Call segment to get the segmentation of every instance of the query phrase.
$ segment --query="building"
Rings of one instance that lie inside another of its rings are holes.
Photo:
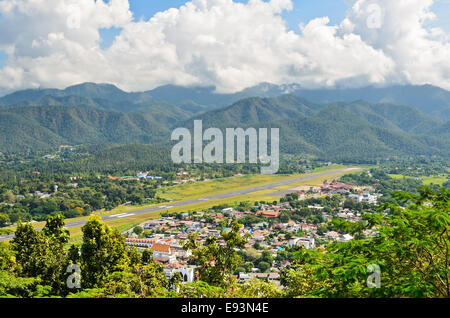
[[[148,239],[130,238],[126,238],[125,241],[126,244],[130,246],[134,246],[140,248],[151,249],[154,243],[156,243],[156,240],[154,239]]]
[[[309,238],[297,238],[291,239],[288,243],[289,247],[291,248],[295,246],[302,246],[307,249],[313,249],[315,246],[315,239],[313,238],[307,237]]]
[[[281,284],[280,283],[280,275],[277,273],[259,273],[254,272],[246,274],[244,273],[239,273],[239,277],[238,280],[240,283],[244,283],[252,279],[259,279],[264,280],[269,282],[273,282],[277,285]]]
[[[349,192],[352,188],[352,186],[339,182],[335,179],[330,183],[329,184],[328,180],[325,180],[321,189],[322,192],[341,192],[339,193]]]
[[[338,239],[339,242],[348,242],[354,239],[354,237],[348,234],[343,234],[345,235],[340,235]]]
[[[378,199],[377,195],[373,195],[368,192],[365,192],[361,195],[353,194],[349,195],[349,197],[347,198],[354,200],[358,203],[365,203],[376,204]]]
[[[260,216],[267,218],[275,218],[279,217],[280,213],[275,211],[259,211],[258,210],[257,215]]]
[[[224,210],[223,208],[221,212],[226,215],[230,215],[233,211],[233,208],[225,208]]]
[[[194,269],[193,267],[182,267],[178,268],[166,268],[164,271],[165,275],[168,280],[176,273],[180,273],[183,279],[183,282],[190,283],[191,283],[195,280]]]
[[[174,249],[169,245],[158,243],[154,243],[151,248],[153,252],[153,257],[155,261],[172,263],[176,261],[176,257]]]

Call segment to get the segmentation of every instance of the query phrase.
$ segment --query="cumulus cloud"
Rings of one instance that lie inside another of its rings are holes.
[[[435,17],[430,10],[433,0],[356,0],[339,26],[330,25],[328,17],[320,17],[299,26],[298,31],[289,31],[281,15],[282,11],[294,9],[292,0],[251,0],[246,4],[225,0],[193,0],[180,7],[158,13],[147,21],[134,21],[127,0],[112,0],[108,2],[89,0],[1,0],[0,5],[0,30],[8,30],[0,34],[0,47],[11,55],[6,66],[0,72],[0,87],[11,89],[40,86],[61,87],[87,81],[113,83],[126,90],[145,90],[169,83],[181,85],[215,85],[220,92],[233,92],[263,82],[279,84],[296,82],[306,87],[359,86],[374,84],[406,83],[419,84],[429,83],[450,89],[450,52],[448,36],[438,28],[427,29],[426,22]],[[99,45],[100,41],[99,28],[117,27],[123,29],[108,49],[102,50]]]
[[[353,5],[345,22],[352,25],[352,33],[360,35],[363,40],[374,48],[382,51],[395,61],[395,69],[388,82],[398,83],[432,84],[450,89],[450,43],[448,37],[442,29],[426,27],[427,23],[436,18],[430,10],[434,0],[404,0],[398,1],[380,0],[376,1],[360,0]],[[379,19],[379,27],[370,27],[369,19]]]

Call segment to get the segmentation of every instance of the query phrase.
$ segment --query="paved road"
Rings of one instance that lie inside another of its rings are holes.
[[[270,184],[253,187],[225,193],[218,194],[201,198],[177,202],[164,205],[160,205],[152,207],[129,212],[105,216],[101,217],[103,221],[107,221],[139,215],[168,210],[168,209],[187,206],[196,203],[219,199],[223,199],[238,196],[245,195],[253,192],[272,189],[277,187],[290,185],[290,184],[315,178],[343,172],[350,172],[356,168],[348,168],[346,169],[336,170],[314,174],[312,175],[288,180]],[[72,228],[82,226],[86,223],[86,220],[81,220],[79,221],[67,222],[65,227]],[[4,241],[12,239],[15,235],[6,235],[0,236],[0,241]]]

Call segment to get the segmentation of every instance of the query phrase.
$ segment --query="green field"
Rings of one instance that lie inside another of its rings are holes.
[[[390,177],[394,179],[401,179],[405,178],[412,179],[418,179],[422,181],[424,185],[432,185],[430,184],[442,185],[449,180],[447,177],[439,176],[427,176],[415,177],[402,175],[396,174],[389,174]]]
[[[346,168],[346,166],[340,165],[331,166],[317,169],[312,173],[304,174],[280,175],[248,175],[240,177],[235,177],[216,179],[207,181],[192,183],[188,183],[159,189],[157,193],[158,196],[165,199],[169,199],[174,201],[187,200],[207,196],[234,191],[261,185],[269,184],[310,175],[315,173]]]

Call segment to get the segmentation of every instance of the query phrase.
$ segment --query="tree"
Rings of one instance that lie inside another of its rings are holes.
[[[65,224],[63,215],[58,214],[58,215],[52,217],[48,217],[45,225],[42,231],[43,234],[48,237],[55,240],[60,243],[62,244],[66,244],[69,240],[70,235],[68,230],[64,228]]]
[[[273,262],[273,259],[272,254],[268,251],[263,251],[261,256],[260,261],[262,261],[266,262],[271,266]]]
[[[133,232],[134,233],[137,235],[139,235],[145,230],[141,227],[139,226],[135,226],[137,227],[134,227]]]
[[[0,227],[3,227],[7,225],[9,221],[9,217],[8,215],[4,213],[0,213]]]
[[[315,286],[311,285],[309,291],[306,287],[304,293],[311,296],[329,297],[450,297],[450,274],[448,248],[450,241],[449,235],[450,223],[450,190],[443,188],[436,192],[428,188],[422,188],[418,195],[409,193],[397,193],[394,197],[398,203],[384,204],[379,212],[390,211],[379,218],[372,218],[367,222],[365,229],[375,229],[379,234],[372,239],[353,240],[347,243],[335,243],[328,246],[326,253],[321,252],[318,256],[308,259],[302,266],[302,271],[306,271],[312,281],[321,281],[323,285]],[[367,282],[376,267],[380,269],[379,275],[382,288],[370,288]],[[284,280],[287,284],[287,288],[292,290],[297,276],[303,279],[301,274],[296,271],[289,274]],[[365,230],[361,224],[357,224],[359,231]]]
[[[263,271],[263,273],[267,271],[271,266],[270,264],[264,261],[260,261],[262,262],[259,262],[258,267],[259,268],[262,273]]]
[[[289,222],[289,218],[290,219],[288,214],[284,212],[283,213],[282,212],[280,216],[280,220],[282,223],[286,223]]]
[[[6,191],[4,194],[4,201],[10,204],[14,204],[16,200],[16,198],[13,192],[11,191]]]
[[[128,267],[121,271],[114,272],[106,277],[104,281],[104,286],[105,294],[107,295],[123,297],[137,297],[141,298],[152,297],[150,298],[159,297],[163,297],[166,295],[169,284],[166,279],[164,273],[164,269],[162,264],[152,263],[148,265],[144,265],[140,264],[135,266]]]
[[[201,246],[196,240],[196,235],[191,235],[183,248],[187,250],[192,250],[191,262],[198,265],[199,279],[213,286],[225,286],[229,283],[231,274],[236,270],[240,263],[240,257],[235,250],[237,248],[243,248],[247,242],[248,235],[241,236],[239,232],[242,227],[239,223],[233,221],[231,230],[227,232],[225,230],[220,234],[225,242],[225,246],[218,244],[216,235],[211,236],[207,238],[205,246]]]
[[[58,295],[63,292],[65,284],[65,268],[67,265],[67,254],[64,249],[64,245],[68,240],[68,231],[64,229],[64,222],[62,216],[58,215],[57,216],[48,218],[46,224],[41,232],[36,231],[29,223],[25,224],[19,222],[15,233],[15,237],[12,241],[11,247],[15,253],[17,262],[19,266],[21,275],[28,277],[37,277],[41,279],[43,284],[52,287],[53,294]]]
[[[125,267],[129,261],[123,236],[115,229],[113,230],[102,222],[99,216],[91,216],[86,224],[82,227],[83,237],[83,242],[81,248],[81,260],[82,282],[83,288],[92,288],[99,287],[103,280],[110,274],[116,271],[119,271]]]

